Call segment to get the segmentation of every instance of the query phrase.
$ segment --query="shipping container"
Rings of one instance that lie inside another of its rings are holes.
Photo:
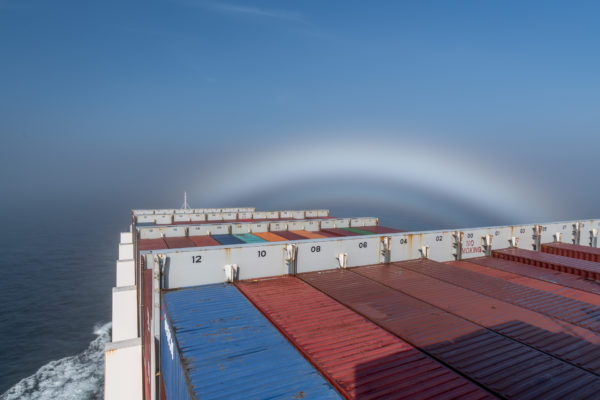
[[[311,220],[328,220],[334,217],[324,216],[293,218],[290,214],[286,217],[280,216],[278,211],[264,212],[220,212],[192,213],[190,209],[190,212],[185,214],[143,215],[135,216],[136,226],[176,225],[203,224],[247,222],[283,221],[294,219]]]
[[[212,235],[212,238],[219,242],[222,245],[243,244],[245,243],[244,241],[230,234],[220,234],[218,235]]]
[[[266,242],[266,240],[251,233],[245,233],[243,234],[236,234],[232,236],[234,236],[239,239],[240,239],[245,243],[261,243]]]
[[[552,270],[545,269],[521,263],[490,257],[479,257],[470,259],[469,262],[487,267],[522,275],[528,277],[558,284],[564,286],[573,288],[591,293],[600,294],[600,285],[595,281],[585,279],[579,276]]]
[[[183,236],[181,237],[165,237],[164,240],[166,243],[169,249],[174,248],[181,248],[196,247],[196,245],[189,237]]]
[[[447,262],[446,264],[474,272],[501,279],[521,285],[537,289],[582,301],[600,306],[600,296],[589,296],[589,291],[586,291],[570,287],[568,280],[579,281],[590,285],[596,292],[600,292],[600,285],[596,284],[592,281],[586,281],[579,277],[550,270],[541,270],[542,274],[546,279],[537,279],[530,277],[525,274],[521,275],[516,273],[508,272],[505,270],[492,268],[487,266],[477,264],[471,259],[468,261],[459,261]],[[524,267],[533,269],[537,272],[541,272],[539,268],[488,257],[492,261],[516,264],[514,268],[518,270]],[[557,276],[560,274],[565,276]]]
[[[404,268],[411,269],[415,271],[432,277],[497,299],[506,301],[512,304],[541,313],[550,317],[589,329],[595,332],[600,332],[600,322],[597,318],[600,313],[600,307],[592,304],[514,283],[458,268],[430,260],[424,259],[414,263],[404,264]],[[597,295],[588,294],[589,298]]]
[[[600,280],[600,263],[584,260],[577,259],[541,252],[516,248],[507,248],[509,249],[495,250],[491,253],[493,257],[519,262],[538,267],[550,269],[577,275],[587,279]]]
[[[282,241],[286,241],[287,239],[272,232],[257,232],[253,234],[267,241],[272,242]]]
[[[323,237],[329,237],[333,238],[340,237],[339,235],[329,232],[327,232],[323,230],[319,230],[315,232]]]
[[[332,234],[338,236],[338,237],[351,236],[356,236],[361,235],[354,232],[349,231],[342,228],[324,228],[318,232]]]
[[[157,238],[155,239],[139,239],[137,242],[137,247],[138,251],[143,251],[159,249],[164,249],[169,248],[163,239],[164,238]]]
[[[167,399],[299,399],[303,398],[342,399],[339,394],[310,364],[248,301],[233,285],[217,284],[165,292],[162,297],[161,334],[161,371]]]
[[[376,233],[362,229],[362,228],[348,227],[346,228],[341,228],[341,229],[358,234],[359,235],[372,235]]]
[[[510,339],[458,317],[348,270],[335,270],[300,274],[299,277],[331,297],[415,346],[503,398],[541,399],[579,399],[600,397],[600,377],[544,353],[531,347]]]
[[[600,263],[600,248],[557,242],[557,243],[542,244],[540,249],[544,252],[557,255],[574,258]]]
[[[305,240],[306,238],[290,231],[274,231],[275,234],[286,239],[287,240]]]
[[[292,231],[292,232],[301,236],[305,238],[314,239],[326,238],[327,236],[320,234],[322,233],[303,230],[294,230],[296,231]]]
[[[378,226],[361,226],[359,229],[367,231],[378,234],[397,233],[404,232],[401,230],[399,230],[383,226],[376,225]]]
[[[209,235],[205,235],[203,236],[189,236],[190,240],[192,240],[196,246],[200,247],[211,246],[217,246],[221,244]]]
[[[479,399],[493,397],[489,393],[426,355],[400,339],[375,325],[304,282],[292,277],[283,277],[256,281],[240,282],[237,286],[277,328],[349,399],[406,398],[432,399],[437,398],[468,398]]]
[[[447,283],[417,272],[423,261],[407,261],[399,263],[361,267],[351,270],[359,274],[424,302],[516,341],[523,343],[562,360],[596,374],[600,374],[600,364],[596,357],[590,359],[590,354],[597,354],[600,350],[600,334],[588,330],[491,297]],[[414,270],[403,268],[403,266],[411,266]]]

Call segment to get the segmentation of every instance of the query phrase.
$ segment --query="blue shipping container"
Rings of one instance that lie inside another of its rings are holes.
[[[161,341],[161,368],[167,399],[300,399],[343,399],[339,394],[233,285],[217,284],[172,291],[163,293]]]
[[[246,243],[242,240],[230,234],[220,234],[218,235],[212,235],[210,236],[219,242],[219,243],[223,245],[238,244],[242,244]]]
[[[235,234],[234,236],[242,240],[246,243],[262,243],[267,241],[253,234],[249,233],[244,233],[246,234]]]

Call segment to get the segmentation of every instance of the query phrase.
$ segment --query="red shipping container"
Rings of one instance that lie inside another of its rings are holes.
[[[485,257],[481,258],[471,259],[467,261],[459,261],[447,262],[446,264],[454,266],[470,271],[501,279],[521,285],[537,289],[582,301],[592,304],[600,306],[600,286],[596,283],[584,279],[580,277],[551,270],[542,269],[522,264],[490,257]],[[596,294],[595,296],[589,296],[590,292]]]
[[[387,332],[300,280],[290,277],[241,282],[237,286],[248,298],[338,389],[348,399],[401,398],[488,398],[493,397],[476,385],[435,361],[397,337]]]
[[[594,247],[584,246],[566,243],[560,243],[556,243],[542,244],[541,249],[544,252],[562,256],[574,258],[596,262],[600,262],[600,249]]]
[[[600,332],[600,321],[596,318],[600,313],[600,307],[592,304],[525,286],[458,268],[426,259],[422,259],[408,263],[401,263],[403,267],[464,288],[528,309],[535,311],[556,319],[589,329],[595,332]]]
[[[590,357],[591,354],[596,354],[600,345],[600,335],[584,328],[569,324],[488,296],[453,285],[402,267],[403,265],[419,264],[419,261],[407,261],[399,263],[369,266],[352,269],[352,271],[460,317],[517,341],[528,345],[562,360],[596,374],[600,374],[600,365],[596,357]]]
[[[509,249],[495,250],[491,253],[493,257],[514,261],[543,268],[551,269],[577,275],[587,279],[600,280],[600,263],[591,262],[591,261],[575,259],[547,253],[515,248],[507,248]]]
[[[466,376],[505,398],[535,398],[552,399],[600,397],[600,377],[550,356],[531,347],[510,339],[458,317],[348,270],[337,270],[299,274],[299,277],[343,304],[424,351]]]

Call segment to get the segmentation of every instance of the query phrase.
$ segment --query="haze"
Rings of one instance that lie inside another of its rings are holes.
[[[246,206],[281,208],[329,207],[340,214],[395,215],[404,228],[545,221],[597,217],[597,181],[600,117],[600,31],[598,2],[444,1],[364,2],[251,1],[247,2],[185,1],[32,1],[0,0],[0,160],[1,208],[9,216],[33,206],[37,211],[100,210],[124,213],[135,207],[179,207],[185,189],[195,207]]]

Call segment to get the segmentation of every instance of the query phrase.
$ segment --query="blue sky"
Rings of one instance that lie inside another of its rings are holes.
[[[429,1],[229,2],[184,0],[104,2],[0,0],[0,183],[5,190],[0,203],[6,209],[20,205],[84,203],[94,207],[171,207],[179,205],[182,190],[187,190],[197,207],[255,203],[267,207],[322,206],[372,214],[382,209],[428,220],[428,224],[503,223],[597,216],[597,174],[600,143],[600,31],[598,2],[537,1]]]

